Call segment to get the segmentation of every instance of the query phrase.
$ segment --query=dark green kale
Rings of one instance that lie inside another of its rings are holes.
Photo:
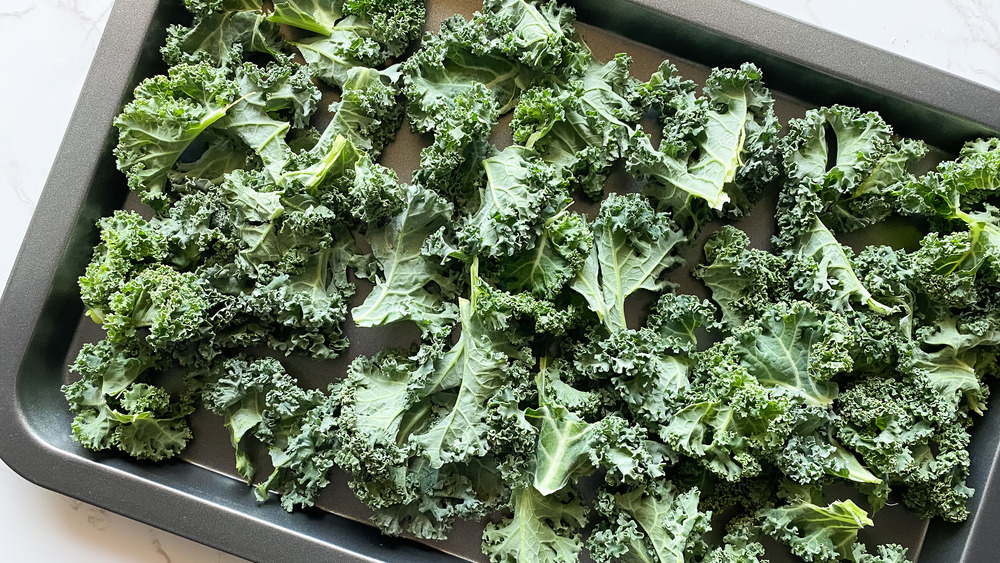
[[[765,185],[777,175],[778,146],[777,137],[780,125],[773,111],[773,98],[761,82],[762,72],[748,62],[738,69],[714,69],[706,82],[702,96],[697,96],[694,83],[675,78],[676,67],[666,61],[640,90],[642,98],[649,100],[658,113],[663,125],[662,138],[655,148],[651,136],[636,128],[629,145],[627,167],[637,178],[649,181],[643,192],[656,201],[659,209],[669,209],[690,236],[720,211],[730,216],[744,215],[761,196]]]
[[[178,455],[192,438],[186,417],[200,404],[222,419],[233,447],[236,472],[264,503],[275,493],[286,510],[314,505],[329,482],[341,474],[384,534],[443,540],[461,519],[484,522],[482,550],[491,562],[668,561],[695,563],[761,563],[776,541],[808,562],[904,563],[907,549],[891,544],[868,548],[858,537],[893,498],[921,517],[960,523],[969,517],[972,426],[988,407],[990,376],[1000,374],[1000,140],[978,140],[919,178],[910,171],[928,152],[922,142],[897,137],[879,115],[836,104],[791,120],[784,138],[758,66],[712,70],[701,89],[666,60],[646,83],[631,77],[629,55],[598,62],[574,27],[575,11],[547,0],[489,0],[469,19],[454,15],[412,47],[426,17],[423,0],[186,0],[192,24],[171,26],[161,52],[170,69],[142,82],[118,119],[117,164],[140,203],[99,221],[100,240],[78,284],[87,315],[105,331],[102,339],[81,347],[63,391],[73,415],[72,437],[83,446],[155,461]],[[407,118],[421,153],[409,184],[396,135]],[[776,230],[769,242],[738,228],[757,209]],[[299,361],[280,356],[308,357],[320,382],[297,379]],[[643,117],[658,120],[659,134],[645,133]],[[346,369],[326,362],[347,352]],[[701,250],[705,259],[681,270]]]

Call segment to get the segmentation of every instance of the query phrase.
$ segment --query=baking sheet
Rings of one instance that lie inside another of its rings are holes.
[[[118,2],[0,307],[1,351],[0,456],[21,475],[46,487],[250,559],[285,560],[317,557],[326,560],[443,561],[456,560],[449,552],[480,561],[478,523],[461,523],[448,542],[428,547],[417,542],[386,538],[364,522],[368,514],[340,479],[320,497],[319,508],[287,514],[274,502],[257,505],[248,486],[234,478],[231,445],[219,419],[203,411],[191,419],[196,438],[181,459],[157,465],[85,450],[69,439],[70,416],[58,386],[72,378],[65,369],[83,342],[100,339],[102,330],[83,317],[76,285],[97,239],[96,220],[126,203],[127,190],[110,153],[118,135],[109,125],[141,78],[164,70],[157,53],[167,22],[181,22],[187,17],[178,0]],[[577,1],[581,22],[579,29],[601,60],[623,49],[634,57],[633,75],[644,80],[665,57],[679,65],[681,75],[702,83],[712,65],[735,66],[749,59],[762,66],[782,121],[802,115],[807,107],[839,101],[881,111],[902,132],[951,149],[965,140],[1000,128],[1000,93],[733,0],[710,0],[678,6],[662,1]],[[1000,494],[988,479],[997,455],[1000,418],[987,414],[974,430],[972,483],[979,493],[970,507],[974,516],[964,525],[925,524],[904,512],[887,510],[876,515],[879,542],[898,541],[911,546],[911,557],[921,550],[921,561],[995,561]],[[383,162],[398,169],[402,180],[408,177],[421,142],[405,128]],[[470,2],[431,0],[429,28],[454,12],[472,13]],[[309,378],[324,377],[307,360],[293,363],[290,370]],[[322,373],[335,373],[347,364],[344,357],[323,368]],[[639,41],[682,55],[668,55]],[[629,182],[622,173],[615,181]]]

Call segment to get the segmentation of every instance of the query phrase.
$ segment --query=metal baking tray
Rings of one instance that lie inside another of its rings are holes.
[[[314,509],[287,513],[276,502],[256,503],[250,488],[234,477],[231,445],[218,419],[204,413],[193,417],[195,439],[181,459],[155,464],[85,450],[70,439],[70,415],[59,388],[71,378],[65,368],[83,342],[100,339],[100,329],[84,318],[75,280],[83,273],[97,238],[96,220],[127,204],[128,189],[111,153],[118,136],[111,124],[141,79],[165,70],[158,54],[168,24],[188,19],[180,0],[128,0],[116,4],[0,304],[0,456],[15,471],[36,484],[240,556],[258,561],[436,561],[481,560],[478,524],[460,522],[449,542],[432,544],[383,536],[366,521],[366,511],[338,479]],[[683,76],[703,81],[710,67],[755,62],[765,71],[765,84],[775,93],[783,122],[813,106],[842,103],[879,111],[901,134],[923,139],[946,153],[956,150],[963,141],[1000,132],[1000,92],[737,0],[670,1],[666,0],[575,0],[582,33],[599,58],[623,49],[636,57],[633,74],[644,79],[664,57],[679,64]],[[899,508],[878,513],[879,540],[903,542],[920,562],[994,562],[1000,552],[1000,484],[991,477],[1000,457],[1000,415],[991,410],[977,422],[973,433],[971,485],[977,490],[968,521],[959,525],[920,521]],[[476,4],[461,0],[430,0],[429,29],[450,13],[475,11]],[[403,126],[402,144],[415,142]]]

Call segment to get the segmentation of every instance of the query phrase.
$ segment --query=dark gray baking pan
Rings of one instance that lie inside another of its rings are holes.
[[[185,21],[181,0],[131,0],[117,2],[0,304],[0,457],[20,475],[42,486],[252,560],[267,561],[453,561],[483,558],[479,553],[479,527],[474,523],[459,524],[448,543],[429,545],[406,539],[384,537],[366,522],[365,510],[338,479],[314,509],[287,514],[276,502],[256,503],[250,488],[233,477],[231,445],[220,421],[205,413],[195,414],[192,423],[196,437],[182,459],[154,465],[85,450],[69,439],[71,417],[59,389],[70,377],[65,367],[83,342],[100,339],[100,330],[84,318],[75,280],[84,270],[97,237],[96,220],[127,203],[127,189],[111,155],[118,134],[110,125],[140,79],[164,71],[158,52],[168,23]],[[684,76],[701,81],[711,66],[735,66],[750,60],[764,68],[766,85],[780,93],[778,107],[783,119],[800,115],[807,107],[841,102],[881,112],[899,133],[923,139],[948,153],[964,141],[1000,131],[1000,92],[979,85],[736,0],[669,1],[665,0],[576,0],[581,32],[602,59],[621,49],[635,55],[634,74],[643,79],[665,57],[677,62]],[[879,512],[875,541],[901,541],[920,562],[995,562],[1000,551],[1000,485],[991,477],[1000,449],[1000,415],[990,410],[974,428],[971,483],[978,492],[970,507],[973,516],[962,525],[922,522],[901,509]],[[430,27],[452,12],[472,13],[474,6],[461,0],[431,0]]]

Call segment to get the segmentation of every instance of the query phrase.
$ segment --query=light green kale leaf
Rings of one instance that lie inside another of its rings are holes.
[[[258,154],[266,169],[273,178],[278,178],[290,157],[290,149],[286,142],[286,136],[293,126],[301,128],[306,126],[320,99],[320,91],[312,84],[308,71],[303,67],[292,62],[289,57],[281,57],[262,68],[246,62],[235,70],[235,79],[241,97],[226,116],[217,124],[241,140]],[[281,117],[278,112],[290,114],[288,118]]]
[[[773,111],[773,99],[761,82],[762,72],[755,66],[747,62],[738,69],[714,69],[704,85],[704,97],[698,97],[690,83],[670,79],[676,68],[665,63],[646,88],[666,90],[659,97],[663,102],[661,117],[664,123],[663,137],[658,148],[654,148],[650,136],[638,129],[633,134],[627,164],[629,171],[641,179],[650,180],[644,192],[683,217],[686,230],[693,231],[709,216],[697,208],[705,204],[713,210],[720,211],[730,201],[738,214],[748,211],[750,204],[759,198],[766,183],[776,175],[777,135],[780,125]]]
[[[343,1],[305,0],[281,0],[273,3],[273,9],[268,17],[269,21],[278,24],[284,24],[323,35],[330,35],[338,20],[343,17]]]
[[[762,526],[765,533],[790,547],[794,554],[808,562],[857,561],[855,546],[858,532],[862,529],[874,524],[865,511],[850,500],[834,502],[826,506],[817,505],[807,501],[800,501],[783,506],[763,510],[764,521]]]
[[[631,59],[625,55],[618,55],[614,60],[602,66],[593,62],[581,79],[572,81],[565,85],[554,84],[550,87],[531,89],[522,96],[515,110],[511,125],[515,142],[535,150],[543,160],[570,177],[572,185],[581,187],[591,197],[599,200],[612,165],[624,155],[632,129],[640,118],[640,113],[626,96],[634,81],[628,70]]]
[[[133,99],[114,122],[120,133],[118,144],[114,151],[118,168],[126,174],[130,189],[136,193],[143,202],[158,210],[165,209],[172,198],[166,193],[167,175],[181,155],[202,132],[225,115],[237,100],[237,85],[229,78],[227,70],[215,68],[205,63],[181,64],[170,68],[167,75],[159,75],[145,80],[136,88]]]
[[[854,338],[850,327],[843,318],[833,312],[825,312],[806,302],[775,303],[766,309],[761,317],[749,322],[734,332],[738,344],[736,350],[742,365],[765,386],[781,388],[791,395],[815,405],[830,405],[837,395],[838,387],[831,379],[835,374],[850,372],[853,362],[850,352]]]
[[[587,510],[577,495],[567,488],[549,496],[543,495],[530,485],[514,492],[511,501],[513,516],[496,523],[487,524],[483,537],[483,552],[489,556],[491,563],[519,563],[527,561],[544,561],[554,563],[576,563],[583,547],[580,531],[586,522]]]
[[[188,395],[175,401],[165,389],[140,381],[164,366],[166,362],[142,349],[138,350],[116,344],[106,339],[94,344],[85,344],[70,369],[80,375],[80,379],[61,388],[71,409],[76,414],[72,423],[72,438],[86,448],[97,451],[116,449],[136,458],[156,461],[173,457],[184,449],[192,436],[185,417],[195,409]]]
[[[640,289],[655,291],[663,289],[669,283],[661,277],[670,268],[684,261],[674,254],[675,248],[684,241],[684,236],[665,213],[657,213],[637,194],[623,195],[611,194],[602,202],[601,211],[593,224],[594,236],[594,247],[584,266],[569,286],[581,294],[609,331],[613,332],[626,329],[625,299]]]
[[[450,204],[433,192],[426,189],[410,186],[406,192],[406,205],[399,214],[384,224],[372,227],[367,236],[374,256],[381,268],[381,273],[375,277],[375,287],[362,304],[351,311],[352,317],[359,326],[379,326],[404,320],[416,322],[425,333],[441,335],[447,332],[458,318],[458,308],[449,300],[454,283],[447,276],[437,260],[421,253],[421,247],[431,234],[450,224],[452,210]]]
[[[741,230],[731,225],[724,225],[709,237],[704,246],[705,262],[696,266],[693,271],[693,275],[704,282],[711,291],[712,300],[716,302],[721,310],[723,323],[732,329],[740,326],[749,317],[756,316],[767,303],[791,300],[792,275],[787,257],[763,250],[751,248],[749,236]]]
[[[814,217],[809,227],[802,232],[798,241],[791,251],[798,260],[811,259],[816,265],[816,270],[812,273],[810,286],[802,280],[797,281],[816,301],[827,301],[834,310],[843,311],[851,309],[851,301],[865,305],[878,314],[887,315],[895,311],[893,307],[880,303],[862,283],[855,272],[847,248],[836,239],[833,234],[818,217]]]
[[[630,563],[689,561],[705,552],[708,546],[701,536],[710,530],[711,512],[699,511],[700,492],[696,487],[682,492],[670,481],[658,480],[651,484],[617,493],[600,491],[595,508],[605,519],[599,522],[587,545],[592,556],[599,563],[623,562]]]
[[[548,165],[539,160],[532,150],[513,144],[499,154],[481,161],[486,174],[486,182],[479,192],[480,205],[476,212],[464,220],[457,234],[458,239],[469,255],[480,255],[494,257],[510,256],[530,248],[535,244],[545,222],[569,206],[572,201],[567,190],[565,181]]]
[[[511,261],[506,262],[500,273],[500,277],[511,292],[528,291],[541,298],[552,299],[582,269],[593,246],[593,234],[587,224],[585,216],[567,211],[563,211],[546,220],[533,248],[523,251]]]
[[[896,193],[913,179],[907,168],[922,157],[928,149],[922,142],[896,138],[888,124],[874,112],[863,113],[856,108],[836,105],[807,111],[804,118],[789,120],[789,134],[782,138],[781,145],[787,177],[779,202],[779,240],[792,240],[799,229],[808,228],[811,221],[809,215],[814,213],[835,232],[850,232],[878,222],[897,209]]]
[[[230,59],[235,48],[242,49],[236,53],[249,53],[253,52],[266,53],[273,56],[279,53],[283,43],[278,26],[267,20],[258,9],[254,11],[230,11],[211,14],[197,18],[192,28],[176,25],[168,27],[166,44],[160,49],[166,64],[207,62],[216,65],[221,65]]]
[[[434,468],[439,468],[446,463],[466,461],[487,454],[489,445],[486,438],[489,428],[488,414],[485,407],[490,398],[507,382],[509,357],[495,346],[489,330],[484,327],[477,316],[470,301],[459,299],[462,331],[458,341],[441,357],[434,360],[434,369],[427,379],[422,395],[439,397],[434,402],[441,406],[433,414],[428,427],[422,432],[410,436],[410,441],[419,447]]]

